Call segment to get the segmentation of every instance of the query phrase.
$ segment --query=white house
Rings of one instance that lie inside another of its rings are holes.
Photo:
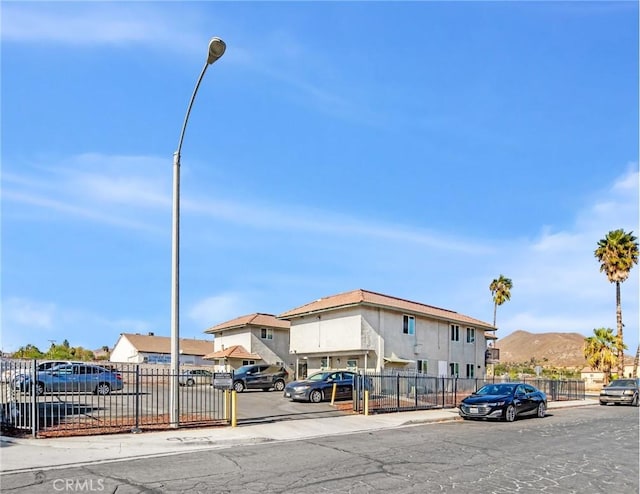
[[[327,368],[360,369],[370,371],[379,371],[390,368],[421,372],[433,376],[483,377],[486,373],[485,353],[487,349],[487,341],[496,329],[490,324],[453,311],[360,289],[323,298],[280,314],[277,318],[290,322],[290,351],[295,360],[297,376]]]
[[[155,336],[152,332],[146,335],[126,333],[122,332],[111,353],[110,362],[134,363],[169,364],[171,356],[171,337]],[[213,341],[195,339],[179,338],[179,356],[180,364],[195,365],[211,365],[212,361],[204,360],[204,356],[212,352],[214,348]]]
[[[259,362],[290,367],[289,344],[289,322],[277,319],[274,315],[261,313],[252,313],[217,325],[205,330],[205,333],[214,335],[214,350],[205,357],[211,360],[217,365],[229,369],[236,369],[240,366]]]

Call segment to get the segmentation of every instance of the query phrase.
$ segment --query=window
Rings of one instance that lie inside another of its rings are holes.
[[[329,369],[330,367],[330,358],[328,357],[322,357],[321,360],[320,364],[321,370]]]
[[[348,359],[346,364],[347,370],[351,370],[353,371],[357,370],[358,362],[358,360],[356,359]]]
[[[459,373],[459,363],[457,363],[453,362],[449,364],[450,368],[450,376],[453,377],[458,377]]]
[[[427,360],[417,360],[417,372],[420,373],[427,374],[428,365],[427,364]]]
[[[475,364],[467,364],[466,367],[466,377],[469,378],[474,378],[475,376]]]
[[[269,328],[261,328],[261,339],[265,339],[272,340],[273,338],[273,329]]]
[[[475,328],[466,328],[466,342],[469,343],[474,343],[475,341]]]
[[[451,341],[459,341],[459,326],[457,325],[453,325],[453,324],[449,327],[451,327]]]
[[[255,364],[255,360],[243,360],[242,366],[251,365]]]
[[[403,318],[403,334],[406,334],[411,335],[415,334],[415,317],[406,315],[404,315]]]

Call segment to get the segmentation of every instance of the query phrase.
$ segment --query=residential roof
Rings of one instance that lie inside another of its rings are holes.
[[[255,313],[239,317],[226,322],[221,323],[206,330],[204,332],[209,334],[232,329],[242,328],[248,326],[257,326],[289,330],[290,326],[290,322],[278,319],[273,314]]]
[[[120,337],[125,337],[139,352],[171,354],[171,338],[162,336],[122,333]],[[214,351],[214,346],[213,341],[183,338],[179,338],[179,345],[180,353],[184,355],[190,355],[203,356]]]
[[[363,305],[386,308],[392,310],[413,314],[426,316],[436,319],[467,324],[481,327],[491,332],[496,329],[490,324],[453,311],[374,292],[360,289],[326,297],[285,312],[276,317],[283,319],[291,319],[321,312],[354,306]]]
[[[263,360],[259,355],[249,353],[242,345],[235,345],[228,348],[214,352],[204,356],[205,359],[210,359],[231,358],[240,359]]]

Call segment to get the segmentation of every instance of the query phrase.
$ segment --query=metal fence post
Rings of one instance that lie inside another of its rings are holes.
[[[139,426],[140,410],[140,368],[139,364],[136,364],[135,369],[135,425],[131,432],[134,433],[140,433],[141,431]]]
[[[32,437],[36,438],[37,435],[39,419],[38,418],[37,387],[37,362],[34,358],[32,361],[30,394],[31,396],[31,411],[32,433]]]

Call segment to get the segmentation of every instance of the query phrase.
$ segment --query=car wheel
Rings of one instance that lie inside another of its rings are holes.
[[[45,387],[43,383],[41,382],[37,382],[35,385],[35,392],[37,396],[44,394],[45,390]]]
[[[245,387],[242,381],[235,381],[233,384],[233,388],[236,392],[240,393],[241,392],[245,389]]]
[[[99,383],[96,388],[94,392],[95,394],[104,396],[110,394],[111,390],[110,385],[107,383]]]
[[[195,385],[195,381],[194,380],[190,378],[191,379],[188,379],[186,383],[188,385],[186,386],[191,386]]]
[[[309,401],[313,403],[317,403],[321,402],[323,398],[323,393],[319,390],[312,390],[309,396]]]
[[[280,380],[277,380],[274,384],[274,390],[280,392],[284,390],[285,386],[285,385],[284,381]]]
[[[599,405],[606,406],[607,404],[607,403],[602,401],[598,402],[601,404]]]
[[[631,403],[631,407],[632,406],[638,407],[640,403],[639,402],[639,398],[637,393],[633,398]]]
[[[511,422],[515,421],[516,417],[516,410],[514,406],[513,405],[509,405],[506,410],[505,413],[505,419],[507,422]]]
[[[540,418],[544,418],[546,414],[546,407],[544,403],[542,402],[538,405],[537,412],[537,417]]]

